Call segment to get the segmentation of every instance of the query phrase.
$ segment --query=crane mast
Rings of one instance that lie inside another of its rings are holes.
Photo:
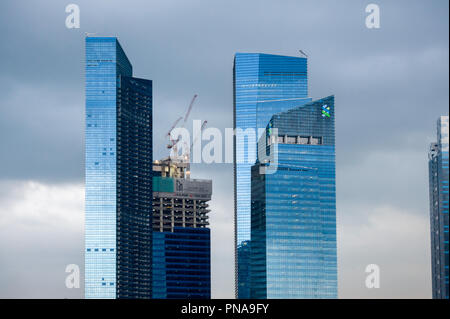
[[[188,149],[185,143],[183,150],[183,154],[180,156],[178,156],[178,144],[180,140],[180,137],[176,138],[177,139],[172,138],[171,133],[177,126],[179,122],[183,119],[182,126],[180,127],[184,128],[186,124],[192,110],[195,102],[199,94],[194,94],[192,99],[184,116],[185,117],[181,116],[174,122],[166,135],[169,139],[169,144],[167,145],[167,149],[171,150],[171,155],[169,155],[169,159],[175,161],[180,161],[189,163],[190,159],[190,151],[193,147],[194,143],[198,138],[199,136],[195,137],[189,148]],[[207,121],[204,121],[201,128],[200,135],[203,130],[206,126]]]

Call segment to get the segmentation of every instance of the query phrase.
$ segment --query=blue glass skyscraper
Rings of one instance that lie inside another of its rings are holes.
[[[291,103],[291,109],[274,115],[268,123],[266,134],[262,136],[259,142],[267,144],[267,153],[276,152],[275,161],[258,161],[252,168],[251,191],[251,241],[250,274],[250,298],[337,298],[336,214],[334,97],[331,96],[305,104]],[[274,144],[278,147],[274,150],[269,146]],[[273,167],[273,171],[264,171],[269,167]]]
[[[132,77],[132,67],[116,37],[86,37],[86,80],[85,183],[86,187],[85,200],[85,298],[151,298],[151,247],[152,153],[152,81]]]
[[[432,270],[432,297],[435,299],[449,299],[449,116],[441,116],[438,121],[437,130],[437,143],[432,143],[430,148],[429,157],[429,188],[430,210],[431,244]]]
[[[309,102],[307,76],[307,59],[303,57],[293,57],[267,54],[251,53],[236,53],[234,61],[233,79],[234,83],[234,128],[237,129],[234,145],[234,182],[235,204],[235,258],[236,298],[249,298],[250,294],[249,277],[249,254],[251,250],[250,233],[251,206],[250,202],[251,186],[251,166],[256,162],[256,147],[259,136],[258,129],[264,129],[272,116],[276,113],[289,109],[292,102],[303,103]]]

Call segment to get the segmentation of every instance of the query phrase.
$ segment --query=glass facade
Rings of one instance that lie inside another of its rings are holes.
[[[235,244],[236,298],[249,298],[249,280],[248,265],[250,249],[250,216],[251,206],[250,202],[251,186],[251,166],[256,162],[256,146],[258,137],[258,129],[264,129],[273,114],[290,109],[292,102],[303,103],[309,102],[307,78],[307,58],[254,53],[236,53],[234,61],[233,79],[234,83],[234,128],[237,129],[234,145],[234,164],[235,222]],[[248,129],[253,130],[254,134],[247,135]]]
[[[210,208],[208,203],[212,194],[212,180],[190,179],[190,163],[166,159],[154,162],[153,171],[153,258],[152,262],[153,280],[153,299],[211,299],[210,240],[209,217]]]
[[[431,246],[432,267],[432,295],[434,299],[449,299],[449,116],[441,116],[438,121],[437,130],[438,139],[437,143],[431,144],[429,155],[429,186],[430,208]]]
[[[152,159],[152,81],[132,78],[132,67],[117,39],[113,37],[86,37],[86,83],[85,178],[85,298],[151,298],[151,210],[152,186],[151,181]]]
[[[204,228],[175,227],[173,232],[153,232],[153,298],[158,299],[211,299],[211,293],[210,252],[210,229]]]
[[[278,159],[277,170],[271,174],[262,173],[263,168],[277,163],[256,163],[252,168],[251,191],[251,244],[250,273],[250,298],[337,298],[336,208],[335,157],[334,96],[321,99],[295,107],[287,111],[274,115],[270,121],[266,133],[260,139],[267,139],[267,151],[270,152],[270,144],[276,143],[278,147]],[[270,135],[274,128],[278,130],[278,136]]]

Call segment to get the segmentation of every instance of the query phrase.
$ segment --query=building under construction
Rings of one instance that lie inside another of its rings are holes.
[[[153,162],[153,252],[153,285],[152,290],[153,298],[170,299],[201,298],[210,298],[211,294],[210,265],[210,232],[208,218],[208,202],[211,198],[212,192],[212,180],[190,179],[189,163],[178,161],[174,161],[169,158],[164,160]]]

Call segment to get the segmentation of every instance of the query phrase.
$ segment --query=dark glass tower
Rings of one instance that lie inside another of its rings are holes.
[[[153,259],[152,263],[153,277],[153,299],[209,299],[211,295],[211,272],[210,232],[208,218],[209,209],[208,202],[211,198],[212,190],[212,180],[190,179],[189,163],[174,161],[167,159],[154,162],[153,193]]]
[[[432,268],[432,295],[434,299],[449,299],[449,116],[441,116],[438,121],[438,126],[437,133],[438,139],[437,143],[432,143],[430,147],[429,158],[429,186],[430,208],[431,246]]]
[[[251,206],[250,202],[251,186],[251,167],[256,161],[256,149],[259,129],[264,130],[272,115],[289,109],[292,102],[304,103],[309,102],[308,96],[307,73],[307,59],[303,57],[294,57],[255,53],[239,53],[235,54],[233,75],[234,85],[234,128],[237,129],[234,145],[234,184],[235,206],[235,258],[236,298],[249,298],[250,294],[248,264],[251,247],[250,238],[250,216]]]
[[[292,102],[290,110],[274,115],[267,126],[266,134],[261,137],[259,143],[266,142],[268,155],[272,152],[278,152],[273,161],[257,162],[252,168],[251,193],[251,247],[250,270],[250,298],[337,298],[336,212],[335,153],[334,96],[301,105]],[[273,172],[264,170],[273,166]],[[278,147],[271,150],[271,145]]]
[[[85,298],[151,298],[151,255],[152,145],[152,81],[132,77],[132,67],[117,39],[113,37],[86,37],[86,119],[85,182],[86,186],[85,219]]]

